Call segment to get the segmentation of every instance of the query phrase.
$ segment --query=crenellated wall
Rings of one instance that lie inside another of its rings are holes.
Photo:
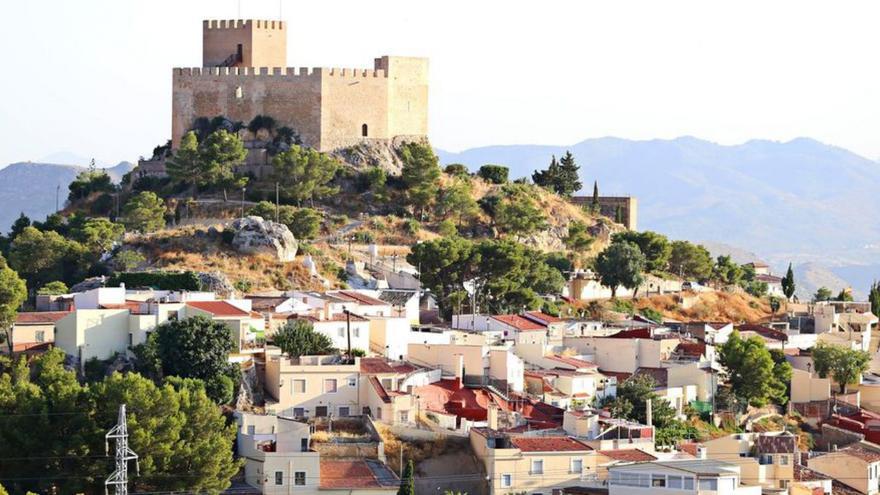
[[[290,126],[298,132],[306,145],[325,151],[351,146],[365,140],[387,140],[399,136],[427,136],[427,60],[403,58],[400,64],[395,56],[377,59],[374,69],[354,68],[233,67],[173,68],[172,138],[174,147],[197,118],[221,115],[246,123],[259,114],[272,116],[280,126]],[[367,135],[363,135],[365,124]]]
[[[208,67],[227,65],[245,67],[283,67],[287,65],[286,58],[287,41],[286,36],[286,26],[283,21],[265,20],[204,20],[203,25],[203,66]],[[238,53],[241,44],[240,58],[231,59],[229,57]]]

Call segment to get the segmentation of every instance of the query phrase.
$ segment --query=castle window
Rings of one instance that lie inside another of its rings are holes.
[[[365,122],[362,126],[361,131],[362,129],[362,137],[367,137],[368,135],[368,127],[366,123]]]
[[[243,98],[243,91],[241,86],[237,86],[235,92],[235,96],[238,100],[239,99]]]

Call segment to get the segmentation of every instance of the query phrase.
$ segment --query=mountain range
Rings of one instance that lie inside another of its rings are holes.
[[[16,218],[23,213],[33,220],[44,220],[46,216],[56,210],[56,192],[59,207],[63,208],[68,194],[68,186],[80,172],[85,171],[87,167],[63,164],[20,162],[8,165],[0,170],[0,232],[7,232]],[[122,176],[134,167],[130,162],[121,162],[115,166],[105,169],[114,181],[118,182]]]
[[[638,229],[658,231],[674,239],[723,244],[755,253],[780,273],[791,262],[809,272],[823,269],[823,277],[805,277],[829,280],[826,271],[846,280],[862,293],[868,292],[864,281],[880,277],[880,203],[880,164],[846,150],[803,137],[786,142],[753,140],[737,145],[722,145],[692,137],[636,141],[609,137],[587,140],[568,146],[524,145],[485,146],[457,152],[437,151],[443,164],[462,163],[474,170],[484,164],[503,164],[510,168],[512,177],[530,177],[534,170],[546,167],[552,157],[571,151],[580,167],[583,194],[590,194],[595,180],[601,195],[630,195],[638,197]]]

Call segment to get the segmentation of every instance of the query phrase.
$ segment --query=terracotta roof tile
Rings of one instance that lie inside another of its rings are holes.
[[[851,446],[840,450],[839,452],[843,452],[868,462],[876,462],[880,461],[880,451],[867,448],[859,444],[855,444]]]
[[[71,313],[70,312],[54,311],[47,311],[45,312],[26,312],[18,313],[15,323],[19,325],[36,324],[47,324],[56,322]]]
[[[360,358],[360,369],[362,373],[371,374],[380,374],[391,373],[406,374],[417,370],[417,367],[407,362],[392,362],[382,358]]]
[[[756,451],[761,454],[772,454],[783,453],[794,454],[797,449],[797,440],[795,436],[790,434],[782,434],[778,435],[759,435],[755,442]]]
[[[517,448],[524,452],[546,452],[569,451],[589,451],[593,449],[587,445],[575,439],[568,437],[513,437],[510,442]]]
[[[365,460],[320,459],[320,489],[382,488],[395,485],[400,482],[384,465],[380,466],[387,472],[382,476],[394,484],[384,484]]]
[[[559,355],[550,355],[545,358],[577,368],[597,368],[597,365],[591,362],[576,358],[572,357],[568,357]]]
[[[188,304],[186,305],[211,314],[218,317],[250,317],[249,313],[225,301],[194,301],[186,303]]]
[[[646,462],[658,459],[654,456],[638,449],[618,449],[616,450],[600,450],[599,453],[605,456],[619,461],[632,462]]]
[[[564,321],[563,319],[544,313],[540,311],[532,311],[524,313],[525,317],[542,323],[547,324],[555,323]]]
[[[517,315],[496,315],[491,318],[519,330],[545,330],[545,327],[524,317]]]
[[[354,301],[358,303],[358,304],[374,306],[378,305],[381,306],[387,306],[388,303],[379,299],[369,296],[353,291],[340,291],[334,294]]]

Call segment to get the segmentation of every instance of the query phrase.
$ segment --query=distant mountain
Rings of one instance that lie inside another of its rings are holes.
[[[518,145],[481,147],[454,153],[437,150],[442,163],[464,163],[474,170],[485,163],[505,164],[511,168],[511,178],[530,176],[535,169],[545,168],[552,154],[558,156],[570,149],[580,166],[584,191],[591,191],[594,179],[598,181],[600,195],[637,195],[639,203],[639,229],[659,231],[673,238],[726,244],[756,253],[776,267],[811,262],[817,262],[842,269],[854,265],[869,265],[871,272],[861,274],[869,279],[880,277],[880,164],[843,149],[805,138],[784,142],[753,140],[739,145],[725,146],[691,137],[663,140],[635,141],[608,137],[588,140],[568,146]]]
[[[810,300],[817,290],[821,287],[828,287],[835,296],[844,288],[853,287],[853,295],[855,299],[864,299],[868,291],[867,285],[863,286],[843,277],[839,276],[833,271],[822,265],[817,263],[805,263],[793,267],[796,283],[796,295],[801,301]]]
[[[43,163],[20,162],[12,164],[0,170],[0,232],[7,232],[16,218],[23,212],[33,220],[42,220],[49,214],[55,211],[57,190],[59,204],[62,208],[67,197],[69,185],[85,167]],[[118,182],[122,176],[133,168],[133,163],[122,162],[113,167],[105,169],[114,181]]]

